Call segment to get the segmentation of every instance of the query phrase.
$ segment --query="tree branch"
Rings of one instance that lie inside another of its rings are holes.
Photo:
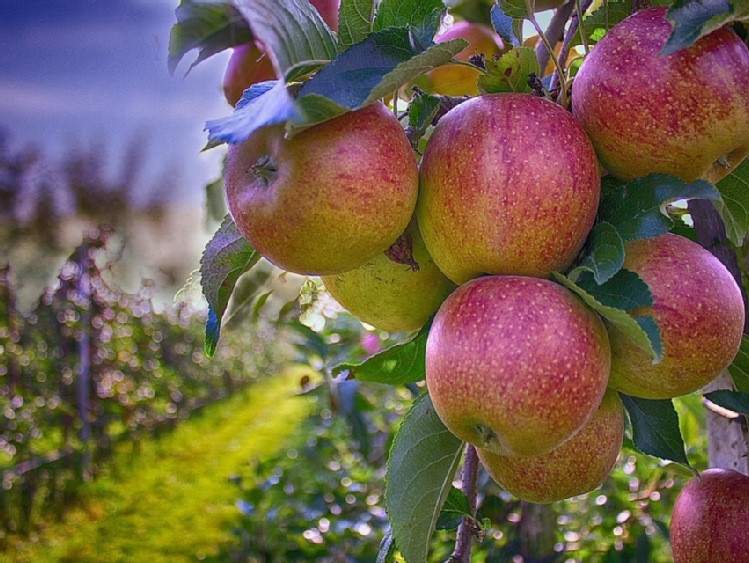
[[[557,9],[550,22],[545,33],[548,40],[554,46],[563,39],[564,33],[564,28],[571,14],[574,7],[574,0],[570,0]],[[550,59],[550,54],[543,43],[540,40],[535,47],[535,53],[539,63],[540,71],[542,77]]]
[[[471,518],[464,517],[458,529],[458,535],[453,553],[447,563],[470,563],[471,545],[472,539],[476,532],[476,527],[475,518],[477,510],[477,488],[478,458],[476,450],[474,446],[467,444],[465,450],[461,474],[462,486],[462,490],[468,500]]]
[[[572,45],[572,41],[579,26],[580,22],[578,17],[578,13],[573,13],[570,20],[570,25],[565,35],[558,59],[563,65],[566,61]],[[592,0],[581,0],[579,13],[584,14],[592,3]],[[562,86],[558,82],[558,77],[555,73],[552,77],[550,87],[550,91],[554,91],[557,87]],[[576,1],[572,0],[569,4],[571,4],[570,11],[574,6]]]

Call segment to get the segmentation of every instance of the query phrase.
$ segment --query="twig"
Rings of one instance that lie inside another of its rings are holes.
[[[565,34],[559,56],[559,60],[566,61],[571,47],[572,41],[580,23],[580,19],[577,14],[584,14],[592,3],[592,0],[582,0],[579,7],[579,11],[572,15],[569,28]],[[552,78],[550,86],[550,90],[553,91],[560,86],[557,73]],[[564,89],[564,84],[561,84],[563,91]],[[565,94],[562,99],[566,99],[566,94]],[[575,0],[571,2],[576,4]]]
[[[462,486],[462,491],[468,500],[471,517],[464,517],[458,529],[458,533],[454,551],[448,561],[448,563],[470,563],[471,547],[472,538],[476,533],[477,529],[475,519],[477,508],[477,490],[478,456],[474,446],[467,444],[465,450],[461,474]]]
[[[570,0],[557,9],[550,21],[546,31],[546,36],[551,44],[555,45],[562,40],[564,35],[564,28],[572,12],[574,5],[574,0]],[[550,55],[543,42],[538,42],[535,49],[535,53],[539,63],[541,73],[542,77],[550,59]]]

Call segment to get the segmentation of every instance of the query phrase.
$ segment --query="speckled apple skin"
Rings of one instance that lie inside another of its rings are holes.
[[[479,458],[492,479],[509,493],[522,500],[545,504],[586,493],[600,486],[609,474],[616,461],[621,448],[624,431],[623,405],[617,392],[608,389],[593,417],[572,437],[548,453],[536,456],[520,457],[496,455],[481,449],[477,450]]]
[[[395,262],[382,253],[357,269],[333,276],[323,276],[322,280],[327,290],[339,304],[360,320],[382,330],[395,331],[416,330],[423,326],[439,307],[444,300],[456,287],[436,266],[427,251],[415,221],[412,222],[404,233],[411,238],[413,259],[418,266],[417,271],[408,265]]]
[[[632,312],[645,314],[651,312],[660,329],[663,346],[663,359],[657,364],[628,337],[613,327],[609,327],[612,355],[612,363],[610,385],[626,394],[651,399],[665,399],[687,394],[706,385],[733,361],[741,342],[745,314],[741,293],[732,276],[717,258],[697,244],[681,236],[668,234],[653,238],[626,242],[624,268],[636,272],[649,287],[653,298],[652,309]]]
[[[612,28],[596,45],[581,66],[572,86],[572,111],[592,140],[603,166],[613,175],[625,181],[655,172],[670,174],[687,181],[704,178],[714,182],[738,165],[749,151],[749,49],[733,31],[723,28],[701,38],[689,48],[663,57],[659,54],[671,30],[671,25],[664,17],[666,7],[658,7],[639,11]],[[729,169],[714,163],[726,154]]]
[[[700,473],[700,480],[694,478],[683,487],[677,498],[672,511],[670,529],[670,539],[675,563],[737,563],[749,561],[749,477],[733,470],[723,469],[710,469]]]
[[[599,317],[566,289],[548,280],[517,276],[487,276],[469,282],[459,287],[440,307],[429,332],[426,349],[426,383],[436,411],[447,428],[460,439],[497,454],[526,456],[543,454],[557,447],[572,436],[593,416],[606,389],[610,366],[610,350],[605,328]],[[488,441],[481,431],[481,427],[490,429],[493,436]]]
[[[226,194],[230,212],[240,232],[259,253],[281,268],[301,274],[335,274],[357,268],[388,248],[406,228],[413,214],[418,190],[418,170],[414,154],[399,122],[382,103],[378,102],[363,109],[349,113],[306,130],[289,140],[285,139],[283,127],[276,126],[259,129],[246,142],[229,146],[225,171]],[[269,154],[278,169],[267,183],[259,179],[251,170],[256,161]]]
[[[563,271],[569,266],[582,246],[593,223],[600,195],[599,168],[592,145],[573,117],[559,106],[543,99],[524,94],[500,94],[474,98],[454,108],[441,119],[428,142],[420,167],[420,193],[417,210],[420,228],[428,250],[442,271],[458,285],[482,274],[513,274],[546,277],[554,270]]]

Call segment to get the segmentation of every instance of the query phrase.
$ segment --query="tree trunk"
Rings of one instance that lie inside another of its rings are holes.
[[[525,563],[544,563],[553,561],[558,556],[554,549],[556,541],[556,532],[557,528],[556,515],[551,505],[544,505],[521,501],[520,538],[520,553]]]
[[[89,481],[91,477],[91,454],[90,450],[91,434],[90,405],[90,333],[91,325],[90,321],[91,293],[89,270],[90,264],[88,242],[86,238],[79,248],[79,261],[80,275],[77,281],[78,291],[83,299],[83,305],[81,311],[81,334],[78,346],[79,364],[77,386],[77,397],[79,416],[81,424],[80,430],[81,450],[81,476],[83,481]]]

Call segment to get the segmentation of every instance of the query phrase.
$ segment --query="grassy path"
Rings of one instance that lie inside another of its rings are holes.
[[[50,525],[41,535],[38,544],[24,543],[11,553],[0,554],[0,560],[24,562],[67,561],[83,562],[146,561],[194,561],[217,554],[222,546],[231,541],[230,529],[239,517],[233,503],[239,490],[227,479],[234,474],[242,474],[249,460],[274,453],[305,417],[310,405],[306,399],[292,396],[291,391],[298,384],[299,372],[290,370],[274,379],[254,385],[221,403],[209,406],[160,440],[144,440],[140,453],[134,456],[128,447],[116,452],[105,473],[85,489],[81,504],[70,511],[63,522]]]

